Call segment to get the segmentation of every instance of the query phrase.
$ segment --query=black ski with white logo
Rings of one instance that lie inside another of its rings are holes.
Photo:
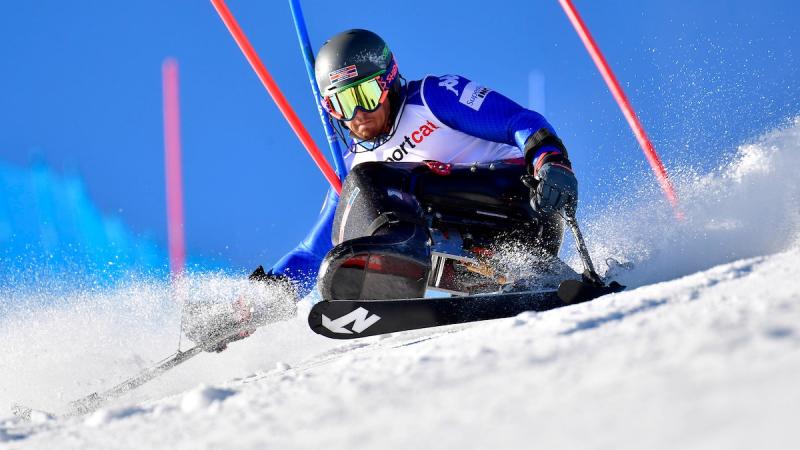
[[[308,319],[311,329],[318,334],[335,339],[350,339],[423,328],[510,317],[526,311],[544,311],[590,300],[605,294],[622,291],[624,287],[614,283],[608,286],[596,286],[574,280],[561,282],[559,290],[529,291],[444,298],[430,298],[387,300],[347,300],[321,301],[312,307]]]

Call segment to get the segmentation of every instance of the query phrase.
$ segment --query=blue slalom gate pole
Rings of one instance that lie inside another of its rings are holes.
[[[302,52],[314,99],[326,136],[334,164],[335,170],[340,179],[343,180],[346,175],[346,167],[343,159],[341,146],[337,137],[320,103],[321,95],[315,79],[314,64],[314,56],[311,45],[299,0],[290,0],[289,2],[295,27]]]

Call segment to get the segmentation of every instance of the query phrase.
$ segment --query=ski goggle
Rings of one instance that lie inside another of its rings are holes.
[[[368,112],[372,112],[378,109],[385,101],[388,96],[390,86],[397,76],[398,72],[394,57],[386,69],[374,74],[370,78],[345,86],[334,93],[321,99],[322,105],[330,115],[336,119],[348,121],[354,118],[358,109]]]
[[[336,119],[348,121],[354,118],[358,109],[362,109],[366,112],[371,112],[377,110],[387,97],[389,91],[382,88],[378,76],[360,83],[354,86],[347,87],[342,90],[327,97],[323,97],[323,105],[329,114]]]

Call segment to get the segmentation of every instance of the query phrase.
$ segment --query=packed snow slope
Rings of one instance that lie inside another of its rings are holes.
[[[0,447],[77,449],[320,448],[744,448],[800,449],[796,425],[800,412],[800,211],[800,185],[796,173],[800,163],[800,120],[740,148],[727,164],[710,174],[680,174],[676,179],[686,219],[677,223],[655,192],[641,191],[624,197],[632,200],[611,204],[611,213],[584,217],[592,254],[600,261],[609,256],[636,266],[616,275],[632,289],[587,303],[542,313],[525,313],[513,318],[343,342],[317,337],[308,330],[302,310],[298,318],[271,325],[222,353],[202,355],[101,410],[84,417],[58,419],[35,413],[31,424],[0,413]],[[67,401],[109,386],[169,353],[178,343],[179,314],[168,288],[155,282],[138,281],[111,291],[86,292],[46,305],[47,293],[3,293],[5,302],[20,305],[0,315],[0,407],[19,402],[58,413]],[[195,278],[183,296],[227,299],[248,288],[245,281],[209,276]]]

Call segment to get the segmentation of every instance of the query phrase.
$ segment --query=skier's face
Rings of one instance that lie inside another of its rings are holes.
[[[353,135],[360,139],[365,140],[372,139],[385,132],[388,128],[388,121],[390,108],[388,98],[382,105],[372,112],[368,112],[358,109],[352,120],[344,122]]]

